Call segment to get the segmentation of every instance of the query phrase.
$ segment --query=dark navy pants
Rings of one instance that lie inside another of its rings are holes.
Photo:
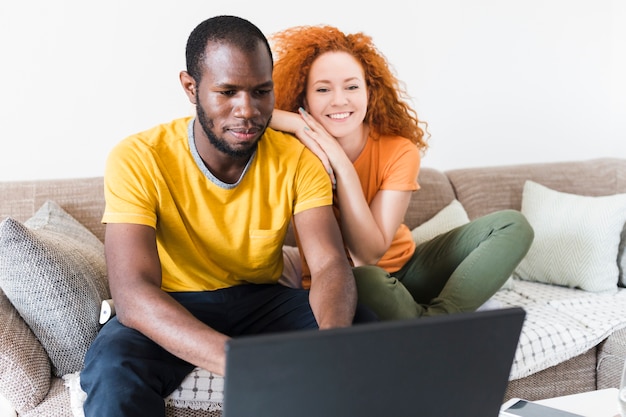
[[[164,398],[176,389],[187,375],[194,369],[193,365],[171,354],[136,330],[124,326],[114,317],[101,330],[86,355],[84,368],[81,373],[81,386],[88,395],[84,405],[85,417],[136,416],[165,416]],[[287,288],[281,285],[244,285],[215,291],[176,293],[169,293],[196,317],[214,329],[232,337],[265,333],[306,329],[314,329],[318,327],[309,303],[309,294],[307,290]],[[375,321],[376,317],[368,309],[358,307],[354,323]]]

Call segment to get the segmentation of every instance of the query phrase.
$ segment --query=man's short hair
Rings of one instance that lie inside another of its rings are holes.
[[[258,27],[247,20],[236,16],[223,15],[210,18],[200,23],[191,33],[188,39],[186,49],[186,58],[187,72],[198,82],[200,81],[202,72],[202,63],[205,57],[206,46],[209,41],[234,45],[244,51],[253,51],[261,41],[266,47],[273,65],[272,53],[268,40]]]

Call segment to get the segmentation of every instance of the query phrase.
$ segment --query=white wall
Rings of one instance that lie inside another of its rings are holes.
[[[251,0],[222,2],[203,0],[110,0],[106,2],[37,0],[21,2],[7,0],[0,3],[0,123],[2,135],[0,151],[0,180],[101,176],[106,155],[112,146],[127,135],[192,112],[178,82],[178,72],[184,68],[184,47],[189,32],[204,18],[218,14],[236,14],[252,20],[267,34],[295,25],[329,23],[349,32],[364,31],[372,36],[406,84],[421,117],[430,124],[431,147],[422,164],[440,169],[626,155],[626,15],[626,0],[381,0],[378,7],[362,1],[316,0],[312,2]]]

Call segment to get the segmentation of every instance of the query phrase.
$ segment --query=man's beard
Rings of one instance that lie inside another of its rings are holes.
[[[256,150],[257,144],[261,137],[248,148],[240,149],[234,149],[223,139],[219,137],[213,132],[214,124],[213,120],[208,118],[198,101],[196,108],[196,114],[199,122],[210,143],[218,150],[223,153],[234,158],[241,159],[247,159],[251,157]],[[269,124],[269,120],[262,130],[263,133]]]

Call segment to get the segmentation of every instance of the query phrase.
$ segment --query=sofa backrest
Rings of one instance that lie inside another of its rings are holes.
[[[457,198],[463,205],[471,220],[494,211],[511,208],[520,211],[524,184],[526,180],[531,180],[554,190],[578,195],[599,196],[626,193],[626,159],[614,158],[601,158],[583,161],[538,163],[490,167],[458,169],[447,171],[446,173],[454,189]]]
[[[98,176],[93,178],[18,181],[12,182],[0,182],[0,221],[9,216],[20,221],[24,221],[31,217],[43,204],[47,200],[53,200],[95,234],[99,239],[104,240],[104,226],[101,222],[104,206],[103,178]],[[422,168],[420,172],[419,181],[421,189],[413,194],[409,209],[405,221],[408,226],[413,228],[429,219],[454,199],[454,192],[446,176],[442,172],[432,168]],[[286,244],[295,244],[291,227],[286,240]]]
[[[596,196],[626,193],[626,159],[614,158],[602,158],[585,161],[557,162],[457,169],[444,172],[428,167],[421,167],[418,181],[421,189],[413,194],[404,222],[412,229],[431,218],[455,198],[460,201],[471,219],[499,210],[510,208],[520,210],[524,182],[529,179],[559,191],[584,195]],[[33,215],[46,200],[53,200],[100,238],[104,240],[104,226],[101,222],[104,206],[103,177],[91,178],[0,182],[0,220],[10,216],[20,221],[24,221]],[[286,243],[294,244],[293,236],[290,231]]]
[[[413,229],[431,218],[455,199],[454,191],[446,175],[442,172],[436,169],[427,167],[421,167],[418,179],[420,189],[413,193],[405,219],[405,224],[411,229]]]
[[[24,221],[31,217],[47,200],[52,200],[58,204],[71,215],[96,235],[100,240],[104,241],[104,225],[100,222],[104,211],[104,190],[102,176],[92,178],[47,180],[38,180],[7,182],[0,182],[0,221],[9,216],[19,221]]]

